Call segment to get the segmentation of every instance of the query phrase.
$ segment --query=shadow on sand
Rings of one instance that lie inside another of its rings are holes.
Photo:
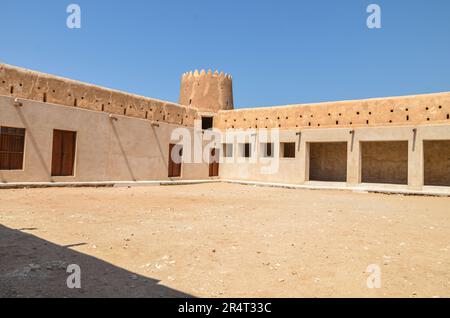
[[[31,297],[72,297],[76,298],[83,297],[135,297],[158,298],[193,298],[193,296],[159,285],[159,281],[133,273],[96,258],[44,240],[32,235],[0,225],[0,298]],[[70,273],[66,273],[68,264],[78,264],[81,269],[81,289],[69,289],[66,282]],[[83,245],[83,243],[77,243],[69,246]]]

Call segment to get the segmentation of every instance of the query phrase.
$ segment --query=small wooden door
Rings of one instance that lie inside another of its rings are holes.
[[[219,175],[219,154],[220,150],[218,149],[213,149],[212,148],[211,153],[209,168],[209,177],[218,177]]]
[[[76,132],[70,131],[54,130],[53,137],[52,167],[52,176],[74,176],[74,166],[76,146]]]
[[[168,177],[170,178],[181,177],[182,159],[182,155],[183,149],[181,145],[171,144],[169,146],[169,156],[168,173]]]

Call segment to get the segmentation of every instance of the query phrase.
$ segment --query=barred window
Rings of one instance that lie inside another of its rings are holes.
[[[23,168],[24,149],[25,143],[25,129],[21,128],[3,127],[3,125],[0,129],[0,170],[22,170]]]

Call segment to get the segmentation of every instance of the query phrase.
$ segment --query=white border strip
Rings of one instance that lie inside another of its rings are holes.
[[[122,181],[100,182],[29,182],[7,183],[0,183],[0,189],[41,188],[64,187],[125,187],[156,186],[187,185],[217,183],[225,183],[279,188],[296,189],[319,190],[346,191],[390,194],[428,196],[437,196],[450,197],[450,187],[438,187],[426,186],[421,190],[412,190],[400,185],[372,184],[362,184],[354,186],[350,186],[345,183],[339,182],[308,182],[302,185],[253,181],[221,179],[212,179],[210,180],[173,180],[151,181]]]

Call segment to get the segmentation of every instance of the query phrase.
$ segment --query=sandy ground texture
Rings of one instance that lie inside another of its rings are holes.
[[[296,190],[225,184],[205,184],[201,185],[126,188],[73,188],[0,190],[0,297],[249,297],[450,297],[450,198],[422,197],[329,191]],[[69,289],[66,284],[68,264],[78,264],[81,269],[81,289]],[[381,269],[381,289],[368,289],[366,268],[373,264]]]

